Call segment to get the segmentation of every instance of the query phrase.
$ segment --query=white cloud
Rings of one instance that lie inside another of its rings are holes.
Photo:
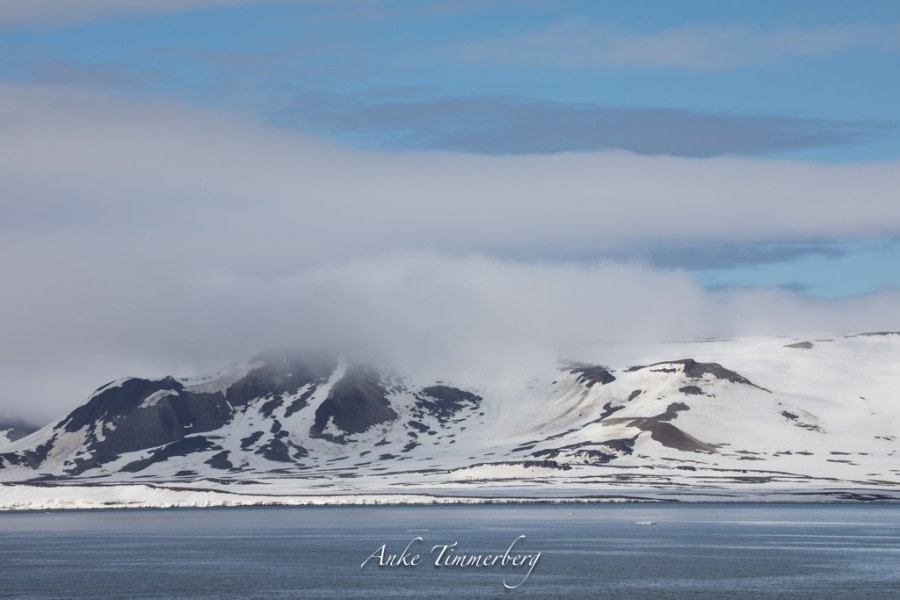
[[[268,346],[326,344],[443,365],[533,349],[555,354],[602,341],[805,330],[891,328],[900,300],[894,293],[842,302],[811,301],[782,292],[739,292],[721,297],[710,296],[686,275],[627,264],[580,265],[553,260],[671,240],[745,241],[879,235],[900,232],[899,164],[821,165],[787,161],[724,158],[703,160],[612,154],[492,157],[429,153],[370,153],[353,151],[181,106],[112,98],[57,88],[1,86],[0,97],[0,273],[4,292],[0,297],[0,407],[24,406],[47,417],[82,401],[92,389],[119,375],[187,374],[243,358]]]
[[[196,277],[171,264],[142,269],[135,261],[59,248],[35,263],[36,257],[19,255],[18,261],[32,261],[0,301],[4,345],[0,350],[0,414],[50,419],[76,407],[98,386],[120,376],[193,375],[241,360],[265,348],[294,346],[332,348],[365,359],[392,362],[441,379],[527,372],[529,366],[562,357],[615,363],[615,344],[757,334],[879,330],[893,325],[900,308],[900,293],[890,292],[842,301],[810,300],[777,290],[738,291],[722,296],[711,296],[684,273],[659,271],[641,265],[609,263],[586,265],[551,263],[530,264],[476,256],[459,258],[417,253],[345,261],[335,265],[300,269],[286,277],[242,276],[225,273]],[[12,261],[5,252],[0,271],[8,278]]]
[[[608,27],[573,21],[555,25],[541,31],[467,44],[459,48],[462,55],[475,60],[556,67],[650,67],[700,69],[719,69],[770,64],[793,59],[813,59],[855,50],[886,52],[900,52],[900,24],[874,24],[868,23],[810,28],[791,27],[774,30],[763,30],[746,26],[685,26],[647,33],[624,31]]]
[[[900,188],[898,162],[835,165],[742,158],[697,159],[600,153],[488,157],[434,152],[398,153],[356,151],[178,106],[117,99],[59,88],[0,87],[0,177],[5,218],[0,227],[7,237],[37,232],[74,235],[91,247],[117,238],[153,257],[176,255],[183,267],[202,268],[224,264],[236,269],[289,270],[297,265],[409,249],[439,252],[477,252],[501,256],[556,257],[580,256],[650,241],[755,241],[893,234],[900,230],[900,208],[891,191]]]

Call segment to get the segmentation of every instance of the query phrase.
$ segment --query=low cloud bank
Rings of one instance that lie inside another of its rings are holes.
[[[900,208],[892,192],[900,187],[898,164],[824,165],[775,160],[666,158],[614,153],[490,157],[440,153],[366,153],[173,104],[122,99],[54,87],[0,85],[0,271],[4,292],[0,297],[0,413],[51,418],[83,401],[94,388],[117,376],[198,373],[275,346],[323,346],[416,367],[457,370],[505,356],[571,356],[584,347],[627,341],[819,330],[893,329],[900,302],[897,291],[841,301],[815,300],[777,290],[748,290],[711,295],[686,273],[633,262],[600,262],[583,257],[634,254],[671,243],[796,242],[895,234],[900,228]]]

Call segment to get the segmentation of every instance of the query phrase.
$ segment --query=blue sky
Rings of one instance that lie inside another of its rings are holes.
[[[10,82],[59,84],[115,94],[170,99],[197,106],[235,111],[266,124],[365,149],[442,151],[495,155],[623,150],[644,154],[701,157],[740,155],[833,163],[889,161],[900,159],[900,3],[846,1],[727,3],[709,1],[608,3],[594,2],[353,1],[133,3],[128,11],[115,2],[71,2],[69,10],[7,8],[0,12],[0,77]],[[860,294],[900,284],[900,250],[896,237],[767,240],[756,251],[722,240],[689,248],[650,247],[627,255],[693,271],[706,286],[779,286],[827,297]],[[708,254],[716,253],[717,268],[710,268]],[[786,252],[768,252],[773,243]]]
[[[895,1],[681,2],[311,0],[71,0],[0,4],[0,273],[15,291],[0,300],[0,328],[10,348],[0,351],[14,389],[0,389],[0,399],[28,388],[28,358],[57,347],[57,370],[114,377],[130,366],[216,365],[304,335],[315,339],[429,339],[470,343],[484,337],[567,348],[597,339],[664,338],[798,330],[896,329],[900,305],[900,5]],[[88,364],[69,366],[74,347]]]
[[[70,14],[7,15],[1,34],[0,76],[11,82],[50,83],[98,89],[106,93],[168,98],[195,105],[236,111],[279,128],[296,130],[347,145],[376,150],[445,150],[496,155],[620,149],[645,154],[708,157],[731,154],[837,163],[883,161],[900,159],[900,4],[893,2],[630,2],[346,2],[198,3],[194,11],[154,9],[123,11],[113,3],[88,2]],[[871,239],[770,240],[794,252],[757,252],[760,263],[746,265],[746,249],[720,242],[711,250],[700,244],[690,252],[673,252],[666,262],[697,272],[700,281],[710,285],[781,285],[823,296],[853,295],[900,284],[900,250],[894,238]],[[709,252],[734,256],[734,264],[712,270],[690,260]],[[795,250],[825,245],[833,252],[807,255]],[[648,249],[656,257],[667,248]]]
[[[564,2],[262,2],[239,6],[214,6],[170,14],[125,14],[99,9],[94,13],[5,24],[2,72],[8,80],[57,82],[93,86],[120,93],[162,95],[197,104],[236,108],[283,127],[293,127],[342,142],[376,148],[445,148],[469,152],[510,153],[621,148],[640,152],[708,156],[732,152],[838,162],[896,159],[899,147],[900,78],[894,76],[900,52],[900,8],[895,2],[796,2],[790,3],[642,2],[630,3]],[[557,126],[568,135],[548,135]],[[682,139],[664,139],[667,132]]]

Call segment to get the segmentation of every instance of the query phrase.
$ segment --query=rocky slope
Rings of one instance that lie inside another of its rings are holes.
[[[531,498],[599,496],[671,498],[744,498],[747,493],[807,495],[862,499],[900,498],[900,335],[885,333],[810,339],[760,338],[660,345],[619,354],[617,363],[549,365],[544,371],[519,374],[519,383],[422,381],[413,374],[389,372],[313,352],[294,350],[264,353],[243,364],[200,378],[120,379],[101,387],[84,404],[53,425],[0,447],[0,481],[46,485],[117,485],[138,483],[271,496],[401,494]]]

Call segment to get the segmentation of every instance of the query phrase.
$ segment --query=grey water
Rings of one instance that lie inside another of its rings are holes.
[[[604,505],[549,505],[194,509],[0,513],[0,597],[23,599],[156,599],[477,598],[704,599],[709,598],[900,599],[900,505],[780,504]],[[434,565],[445,545],[443,560],[456,556],[486,557],[489,566]],[[403,564],[379,566],[408,547]]]

